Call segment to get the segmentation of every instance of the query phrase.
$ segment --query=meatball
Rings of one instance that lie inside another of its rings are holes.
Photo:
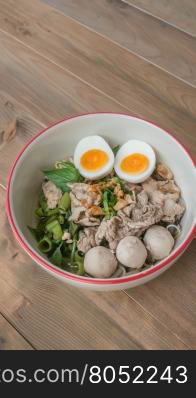
[[[151,256],[153,261],[158,260],[160,260],[168,256],[172,249],[174,245],[174,239],[169,231],[165,228],[161,226],[155,225],[149,228],[146,232],[144,236],[144,242]]]
[[[138,237],[132,236],[128,236],[124,238],[118,243],[118,245],[116,251],[116,255],[119,262],[125,266],[131,268],[141,268],[144,264],[147,257],[147,251],[144,245]]]
[[[117,262],[116,258],[112,252],[107,248],[101,246],[97,246],[92,248],[85,254],[84,263],[84,270],[90,275],[97,278],[108,278],[112,276],[112,275],[116,270],[117,266]]]

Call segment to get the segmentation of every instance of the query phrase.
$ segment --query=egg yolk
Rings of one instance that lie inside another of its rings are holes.
[[[126,173],[135,174],[143,173],[148,167],[149,163],[149,159],[144,155],[139,153],[134,153],[130,155],[129,155],[123,159],[120,165],[121,170]]]
[[[83,154],[80,160],[81,166],[85,169],[91,172],[95,171],[105,166],[108,161],[108,157],[107,153],[101,150],[97,149],[93,149],[88,151]]]

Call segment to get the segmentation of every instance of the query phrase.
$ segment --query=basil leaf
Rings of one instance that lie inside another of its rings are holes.
[[[69,183],[77,182],[81,182],[85,179],[81,176],[79,172],[73,164],[69,162],[65,162],[64,164],[64,168],[43,171],[44,175],[50,180],[59,188],[64,192],[66,192],[70,191],[70,188],[66,185]]]
[[[58,266],[60,266],[62,263],[63,258],[62,255],[61,250],[62,242],[56,249],[50,258],[50,261],[54,264]]]
[[[120,148],[120,145],[116,145],[118,146],[113,147],[112,150],[114,154],[115,156]]]

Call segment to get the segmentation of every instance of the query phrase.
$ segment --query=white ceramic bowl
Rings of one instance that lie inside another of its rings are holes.
[[[98,113],[94,114],[87,114],[66,119],[57,123],[42,131],[26,145],[17,158],[9,176],[7,194],[7,214],[14,233],[20,244],[33,260],[51,274],[72,285],[97,290],[117,290],[130,288],[144,283],[158,276],[172,265],[185,250],[195,235],[195,218],[196,176],[194,163],[187,151],[178,140],[162,129],[149,122],[128,115],[107,113]],[[46,257],[37,249],[37,244],[28,230],[27,225],[32,225],[34,221],[34,213],[43,177],[41,170],[46,169],[54,164],[56,160],[64,159],[67,155],[72,155],[77,142],[84,136],[101,134],[112,146],[121,144],[131,139],[144,140],[154,148],[159,159],[171,167],[177,183],[180,187],[186,204],[186,212],[182,221],[182,232],[171,254],[166,258],[145,271],[129,276],[113,279],[97,279],[82,277],[66,272],[51,264]]]

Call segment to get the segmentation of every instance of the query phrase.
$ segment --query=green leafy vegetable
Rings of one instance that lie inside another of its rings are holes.
[[[65,192],[59,201],[59,202],[58,206],[60,210],[62,210],[66,212],[70,207],[71,205],[71,201],[70,196],[68,192]]]
[[[50,222],[46,225],[46,231],[48,232],[52,232],[53,236],[53,239],[56,240],[60,240],[62,238],[63,232],[60,224],[58,220],[56,219]]]
[[[42,191],[39,199],[39,204],[41,208],[42,208],[44,212],[48,211],[48,208],[47,201],[43,192]]]
[[[37,228],[34,228],[29,226],[26,228],[28,228],[32,235],[37,241],[38,239],[37,232]]]
[[[49,216],[58,215],[59,213],[59,209],[57,208],[53,208],[55,209],[48,209],[48,210],[46,213],[47,218]]]
[[[43,208],[39,207],[41,208],[37,208],[35,212],[38,217],[49,217],[54,215],[58,215],[59,213],[59,209],[57,208],[53,209],[49,209],[45,211],[44,212]]]
[[[56,218],[47,222],[46,227],[47,232],[52,232],[56,226],[58,226],[59,223],[57,219]]]
[[[112,150],[114,154],[115,156],[120,148],[120,145],[116,145],[118,146],[113,147]]]
[[[122,180],[118,177],[116,176],[112,178],[113,181],[120,185],[121,189],[124,193],[129,193],[131,192],[127,189],[125,187],[123,180]]]
[[[105,192],[104,190],[103,196],[102,203],[103,201],[103,206],[105,214],[108,214],[109,212],[108,196],[108,190],[106,190]]]
[[[35,212],[35,214],[39,217],[44,217],[45,215],[45,213],[43,209],[42,208],[42,207],[38,208],[37,208]]]
[[[69,272],[71,272],[78,275],[84,275],[84,257],[78,253],[77,246],[77,242],[76,240],[70,245],[69,246],[69,254],[64,255],[63,258],[63,264]]]
[[[46,226],[52,222],[53,221],[57,219],[56,215],[53,215],[51,216],[45,220],[45,226]]]
[[[74,265],[75,254],[77,245],[77,241],[75,240],[74,239],[72,246],[71,255],[70,259],[71,265]]]
[[[63,215],[59,215],[58,218],[58,220],[60,224],[64,224],[64,219]]]
[[[79,255],[78,250],[75,254],[75,262],[78,267],[78,269],[77,274],[80,275],[84,275],[84,259],[83,257]]]
[[[77,235],[77,233],[80,227],[79,225],[74,223],[75,222],[70,222],[69,231],[71,233],[72,239],[76,239]]]
[[[109,190],[108,194],[109,198],[108,200],[109,202],[109,206],[111,207],[115,206],[115,205],[117,202],[117,198],[115,194],[114,194],[112,190]]]
[[[69,183],[80,182],[84,180],[77,169],[76,168],[71,162],[64,162],[64,168],[60,168],[46,171],[42,171],[49,180],[50,180],[59,188],[64,192],[68,192],[71,190],[70,189],[67,184]]]
[[[46,199],[43,193],[43,191],[41,195],[40,194],[39,203],[40,207],[37,208],[35,212],[38,217],[49,217],[53,215],[56,215],[60,213],[60,210],[58,208],[50,209],[48,207]]]
[[[50,258],[50,261],[56,265],[59,266],[61,266],[63,261],[63,257],[61,251],[61,249],[63,241],[56,249]]]
[[[116,195],[113,193],[112,189],[107,189],[103,192],[102,203],[105,216],[106,219],[110,219],[112,216],[116,215],[116,211],[113,208],[115,205],[117,201]]]
[[[37,226],[36,233],[36,237],[37,241],[39,241],[43,238],[45,234],[45,230],[46,220],[45,218],[41,218]]]
[[[39,241],[38,246],[40,250],[44,253],[46,253],[50,252],[50,251],[52,248],[52,242],[47,236],[43,236],[45,237]]]

